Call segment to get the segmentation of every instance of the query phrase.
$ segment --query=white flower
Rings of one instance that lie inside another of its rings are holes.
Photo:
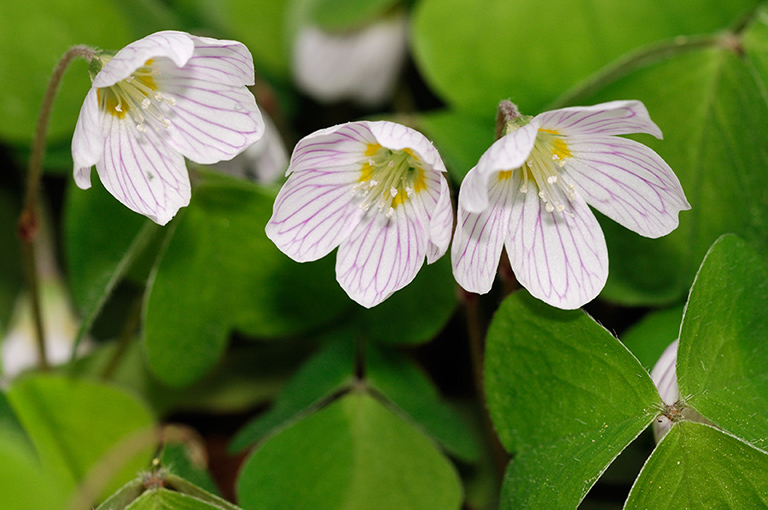
[[[494,143],[465,178],[459,194],[458,221],[451,252],[455,278],[461,286],[470,292],[487,293],[492,285],[504,245],[517,280],[534,296],[554,306],[566,309],[578,308],[596,297],[604,285],[608,274],[607,248],[602,231],[588,204],[624,226],[644,236],[655,238],[669,233],[678,226],[678,212],[690,208],[677,178],[667,164],[653,151],[640,143],[613,135],[644,132],[661,138],[661,131],[650,119],[644,106],[639,101],[616,101],[589,107],[567,108],[544,113],[533,118],[519,117],[507,124],[507,134]]]
[[[453,215],[444,165],[437,151],[423,135],[407,127],[391,122],[353,122],[321,130],[302,139],[296,146],[287,172],[289,178],[277,196],[272,217],[266,227],[267,236],[287,255],[300,262],[320,259],[339,245],[336,263],[337,280],[351,298],[366,307],[373,307],[413,280],[426,256],[428,263],[434,262],[446,252],[451,236]]]
[[[292,67],[294,78],[298,87],[308,95],[322,102],[334,102],[348,99],[366,106],[376,106],[386,101],[391,94],[408,52],[407,18],[404,12],[382,19],[355,31],[337,33],[327,32],[311,25],[302,26],[294,42]]]
[[[122,204],[162,225],[166,223],[190,200],[190,183],[183,157],[205,165],[232,158],[262,136],[264,124],[254,98],[245,86],[255,83],[252,56],[241,43],[193,36],[182,32],[165,31],[156,33],[130,44],[111,57],[103,55],[97,58],[102,67],[94,79],[80,113],[72,142],[75,181],[80,188],[90,188],[90,169],[95,164],[102,183]]]
[[[274,183],[285,174],[289,159],[288,152],[277,128],[267,114],[263,112],[263,119],[265,123],[265,129],[263,137],[254,143],[239,155],[230,160],[220,162],[216,164],[216,168],[229,175],[254,181],[266,185]]]

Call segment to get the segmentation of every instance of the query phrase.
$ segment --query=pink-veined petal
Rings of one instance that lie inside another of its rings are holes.
[[[157,133],[149,130],[145,133],[139,133],[135,128],[133,122],[106,115],[104,119],[104,158],[96,165],[99,176],[106,189],[121,202],[129,208],[147,216],[158,224],[163,225],[170,221],[180,208],[188,205],[191,193],[189,179],[183,157],[164,143]]]
[[[191,36],[186,33],[174,31],[164,31],[152,34],[128,45],[122,49],[109,60],[93,80],[93,87],[100,88],[111,86],[129,77],[140,67],[144,66],[147,60],[164,57],[169,59],[178,67],[183,67],[193,55],[194,43]]]
[[[470,213],[459,206],[457,226],[451,249],[451,256],[454,276],[458,284],[467,291],[484,294],[490,291],[496,275],[502,249],[509,234],[512,206],[516,198],[522,195],[518,192],[520,185],[519,172],[513,172],[510,178],[498,180],[490,186],[488,207],[480,213]]]
[[[104,148],[101,132],[101,121],[96,88],[91,88],[86,97],[80,111],[73,136],[72,143],[72,154],[74,165],[74,178],[77,186],[84,190],[91,187],[90,175],[92,166],[96,164],[102,157]]]
[[[236,41],[215,39],[204,37],[191,36],[195,46],[193,55],[183,67],[196,79],[233,86],[254,85],[254,68],[252,55],[245,45]]]
[[[617,137],[601,137],[568,137],[568,148],[572,156],[565,162],[566,175],[576,187],[577,191],[587,203],[620,224],[644,236],[655,238],[668,234],[678,226],[679,211],[690,209],[679,181],[670,167],[651,149],[635,141]]]
[[[462,183],[459,195],[459,203],[467,212],[480,213],[487,209],[489,202],[488,193],[491,181],[499,172],[513,170],[521,167],[529,157],[534,145],[538,131],[538,123],[535,118],[528,124],[504,136],[495,142],[481,157],[478,163],[467,175]]]
[[[350,235],[365,213],[359,206],[360,201],[353,189],[359,178],[360,171],[345,172],[328,169],[319,169],[314,171],[305,171],[292,174],[281,189],[274,204],[273,214],[266,227],[267,236],[275,243],[278,248],[291,258],[300,262],[316,260],[326,255]]]
[[[359,178],[359,173],[365,160],[365,152],[368,145],[377,141],[369,129],[366,122],[350,122],[317,131],[301,139],[294,149],[286,175],[299,171],[324,169],[338,171],[357,171]]]
[[[560,202],[567,204],[564,212],[545,212],[543,203],[536,193],[528,192],[523,200],[516,200],[512,207],[511,239],[507,241],[506,246],[512,268],[519,282],[535,297],[551,305],[564,309],[575,309],[594,299],[604,286],[608,273],[608,258],[605,240],[599,224],[587,205],[578,195],[571,202],[560,196]]]
[[[397,207],[390,218],[378,213],[367,214],[354,230],[350,238],[342,242],[337,253],[336,270],[337,279],[341,286],[353,300],[368,308],[373,307],[412,281],[423,264],[427,248],[427,232],[418,215],[414,214],[412,201],[407,201]]]
[[[646,108],[640,101],[631,101],[614,101],[587,107],[570,107],[543,113],[534,118],[540,122],[542,129],[554,130],[563,135],[569,136],[576,135],[618,135],[634,133],[645,133],[650,134],[660,139],[663,135],[658,127],[650,118]]]
[[[376,121],[374,122],[366,122],[367,127],[374,136],[377,142],[387,149],[394,150],[398,150],[409,149],[418,157],[420,161],[426,164],[428,170],[445,172],[446,168],[437,150],[427,138],[419,132],[406,126],[397,123],[385,121]]]
[[[447,250],[451,240],[453,224],[453,208],[451,200],[450,191],[446,178],[441,173],[429,172],[439,181],[438,192],[438,198],[431,211],[431,216],[429,226],[430,241],[427,254],[427,263],[431,264],[443,256]],[[430,199],[434,200],[434,194],[432,194]],[[428,189],[432,189],[428,183]]]
[[[173,147],[187,158],[202,164],[211,164],[223,160],[229,160],[263,136],[265,124],[252,94],[243,86],[235,87],[199,80],[190,72],[185,69],[175,69],[168,63],[156,66],[162,71],[157,76],[156,80],[163,95],[172,98],[176,103],[172,106],[163,103],[162,108],[171,123],[164,133]]]

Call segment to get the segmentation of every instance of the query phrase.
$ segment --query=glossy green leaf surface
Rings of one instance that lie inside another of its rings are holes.
[[[690,295],[682,325],[677,364],[677,373],[681,395],[687,396],[686,403],[720,427],[755,446],[764,450],[768,449],[768,323],[768,268],[763,257],[737,236],[728,235],[721,238],[712,246],[700,269]]]
[[[577,506],[588,490],[614,458],[653,420],[661,407],[660,398],[648,374],[626,348],[606,330],[581,311],[564,311],[549,307],[522,291],[506,299],[497,312],[488,331],[485,367],[487,401],[493,422],[503,445],[515,455],[507,470],[501,498],[501,508],[564,508]]]
[[[681,35],[707,34],[728,27],[757,3],[750,0],[735,0],[713,4],[705,0],[683,0],[671,3],[660,0],[645,0],[630,2],[603,0],[584,2],[557,0],[546,2],[512,2],[505,0],[491,0],[479,5],[472,0],[422,0],[415,10],[413,26],[413,43],[416,62],[430,84],[449,104],[483,115],[492,114],[500,100],[510,98],[529,114],[537,113],[555,98],[627,52]]]
[[[441,398],[435,385],[421,369],[411,361],[396,352],[373,346],[366,351],[366,364],[365,377],[368,384],[390,401],[408,418],[412,420],[428,434],[435,438],[449,453],[466,462],[476,462],[480,454],[480,447],[474,433],[452,407]]]
[[[249,183],[217,175],[197,185],[191,203],[179,216],[174,231],[158,264],[145,303],[144,341],[150,365],[160,379],[169,385],[182,385],[190,383],[205,374],[222,355],[230,331],[237,330],[252,336],[272,338],[299,333],[332,321],[351,304],[336,282],[329,258],[306,264],[298,264],[280,252],[266,236],[264,228],[272,212],[273,195]]]
[[[461,486],[454,468],[427,437],[392,413],[371,396],[361,393],[350,393],[314,414],[292,425],[263,443],[246,461],[238,481],[238,501],[245,510],[262,510],[284,508],[312,508],[316,510],[456,510],[461,507],[462,495]]]
[[[269,411],[260,415],[244,427],[232,441],[231,449],[237,451],[252,445],[265,435],[326,399],[332,398],[333,394],[351,385],[355,375],[355,346],[353,342],[344,339],[329,345],[314,356],[297,371],[294,376],[284,388]]]
[[[683,422],[674,426],[659,444],[647,462],[635,483],[626,504],[625,509],[632,510],[669,507],[671,503],[675,509],[686,510],[690,509],[713,510],[764,508],[768,505],[768,484],[765,477],[768,472],[768,454],[752,447],[727,434],[706,425],[692,422]]]
[[[653,54],[651,60],[624,69],[597,93],[572,98],[572,103],[591,104],[610,100],[632,98],[641,100],[664,134],[663,141],[639,135],[638,140],[655,150],[671,167],[678,177],[693,209],[681,212],[679,228],[658,240],[644,238],[612,221],[600,217],[609,249],[610,275],[602,297],[629,305],[666,303],[682,298],[689,288],[699,264],[712,242],[724,233],[733,232],[754,243],[764,254],[768,254],[768,189],[763,185],[764,175],[761,169],[768,164],[768,150],[763,142],[768,135],[768,106],[763,92],[765,85],[752,70],[750,60],[732,51],[727,38],[709,43],[673,45],[667,51]]]
[[[154,424],[153,418],[143,403],[130,394],[111,385],[82,380],[54,376],[36,375],[17,380],[8,390],[8,398],[21,423],[28,434],[38,454],[44,471],[71,488],[85,479],[101,460],[130,435],[148,431]],[[134,476],[136,472],[147,466],[151,452],[144,449],[140,451],[128,450],[108,466],[100,466],[103,475],[107,474],[113,489]]]

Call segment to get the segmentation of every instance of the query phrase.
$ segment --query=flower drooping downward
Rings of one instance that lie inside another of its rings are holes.
[[[81,189],[90,188],[90,168],[95,165],[102,183],[122,204],[162,225],[166,223],[190,200],[190,183],[183,157],[202,164],[210,164],[234,157],[263,135],[264,124],[254,98],[245,86],[254,84],[253,60],[249,52],[241,43],[193,36],[182,32],[167,31],[153,34],[128,45],[114,55],[102,54],[93,59],[92,66],[97,72],[80,112],[72,143],[75,181]]]
[[[319,131],[304,138],[296,145],[287,173],[289,177],[275,201],[273,215],[266,227],[267,236],[287,255],[300,262],[317,260],[339,246],[336,262],[337,280],[352,299],[367,307],[373,307],[413,280],[426,256],[428,263],[434,262],[446,252],[450,241],[453,216],[444,165],[437,151],[423,135],[402,125],[383,121],[348,123]]]
[[[567,309],[577,308],[593,299],[604,286],[608,273],[607,249],[601,228],[587,204],[626,227],[644,236],[654,238],[666,235],[678,226],[678,212],[690,208],[677,178],[669,167],[654,151],[635,141],[615,136],[632,133],[649,133],[661,139],[661,131],[650,119],[644,106],[639,101],[616,101],[589,107],[574,107],[544,113],[532,118],[513,114],[506,124],[504,135],[490,147],[464,179],[459,195],[458,220],[451,253],[454,275],[461,286],[470,292],[487,293],[492,285],[504,245],[516,278],[534,296],[554,306]]]

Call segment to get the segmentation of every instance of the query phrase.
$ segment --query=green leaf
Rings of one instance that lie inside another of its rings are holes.
[[[223,507],[203,501],[199,499],[177,492],[160,488],[146,491],[124,510],[222,510]],[[237,508],[232,505],[229,505],[225,508]]]
[[[29,448],[29,451],[32,452],[32,444],[28,436],[24,430],[8,400],[7,396],[4,392],[0,391],[0,440],[7,440],[9,443],[17,445],[21,448]]]
[[[455,183],[461,183],[467,172],[476,165],[481,156],[494,143],[494,130],[495,122],[492,114],[485,117],[478,117],[460,112],[447,110],[442,111],[423,113],[417,120],[418,129],[422,131],[433,141],[445,163],[450,176]]]
[[[92,322],[134,259],[144,251],[154,236],[160,236],[168,232],[144,217],[129,210],[109,194],[97,178],[93,176],[92,189],[80,190],[72,181],[67,190],[64,219],[64,240],[71,290],[75,302],[86,319],[86,323]]]
[[[53,376],[38,375],[17,380],[8,391],[9,401],[33,443],[46,473],[72,488],[88,476],[92,468],[131,434],[144,431],[153,426],[153,419],[146,407],[133,396],[115,387],[94,382]],[[109,475],[105,481],[110,480],[112,490],[134,476],[136,472],[147,465],[151,452],[144,449],[140,451],[128,451],[113,463],[107,466],[100,465],[100,475]]]
[[[735,236],[729,235],[721,238],[713,245],[701,266],[690,295],[682,325],[677,364],[677,372],[680,392],[685,398],[686,403],[718,426],[755,446],[764,450],[768,449],[768,345],[768,269],[763,258],[746,243]]]
[[[234,451],[245,449],[260,440],[265,435],[310,410],[352,384],[355,374],[355,344],[347,339],[342,338],[323,349],[300,368],[279,395],[271,409],[247,424],[234,438],[230,448]]]
[[[186,444],[176,443],[166,443],[163,448],[161,460],[161,465],[166,467],[169,472],[212,494],[217,494],[218,490],[215,482],[204,466],[199,466],[192,460],[190,450]]]
[[[631,305],[667,303],[682,298],[689,288],[699,264],[712,242],[725,232],[735,232],[754,244],[764,255],[768,255],[768,189],[764,184],[764,167],[768,166],[768,151],[762,141],[768,137],[768,107],[764,93],[765,84],[757,81],[748,60],[731,50],[725,38],[722,43],[692,43],[672,46],[655,54],[654,61],[637,60],[633,66],[624,67],[619,76],[597,94],[572,98],[572,103],[591,104],[610,100],[632,98],[642,100],[665,136],[662,141],[639,135],[639,140],[660,154],[678,176],[692,209],[681,213],[679,227],[670,234],[658,239],[648,239],[600,216],[608,247],[610,263],[609,279],[602,296],[610,300]]]
[[[399,290],[379,305],[369,309],[359,306],[355,307],[358,322],[366,338],[385,344],[416,344],[430,341],[441,331],[453,314],[457,304],[456,284],[453,278],[449,255],[431,264],[424,264],[414,280],[404,288]]]
[[[46,87],[57,62],[69,47],[79,44],[84,44],[116,51],[133,40],[130,25],[115,2],[108,0],[86,0],[75,2],[67,0],[34,0],[30,2],[1,2],[0,7],[0,90],[4,91],[0,99],[0,137],[8,141],[27,142],[31,140]],[[77,60],[65,76],[54,109],[49,132],[49,139],[61,138],[73,131],[80,108],[90,85],[86,62]]]
[[[658,445],[644,467],[634,485],[625,506],[627,510],[655,508],[669,508],[671,503],[676,510],[698,509],[737,510],[751,508],[764,508],[768,506],[768,485],[765,480],[768,469],[768,454],[752,447],[727,434],[708,426],[693,422],[682,422],[675,425]]]
[[[581,311],[564,311],[549,307],[522,291],[505,299],[490,325],[487,337],[485,372],[487,399],[491,416],[502,443],[515,457],[508,467],[502,491],[501,508],[574,508],[612,460],[652,421],[662,407],[660,398],[648,374],[626,348],[606,330]]]
[[[428,438],[393,414],[368,394],[350,393],[327,407],[271,437],[246,460],[237,483],[238,500],[245,510],[268,510],[280,508],[311,508],[315,510],[401,510],[444,510],[459,509],[462,495],[459,479],[453,467]]]
[[[61,510],[67,499],[67,494],[61,480],[42,469],[36,457],[26,443],[19,443],[0,433],[0,494],[2,494],[2,510]]]
[[[422,370],[404,356],[392,351],[372,346],[366,352],[366,365],[365,376],[367,383],[384,397],[392,402],[399,412],[419,426],[428,434],[434,437],[449,453],[466,462],[476,462],[480,455],[480,447],[474,433],[450,405],[441,398],[434,384]]]
[[[372,22],[381,17],[398,4],[400,0],[358,0],[351,2],[344,0],[310,0],[309,7],[309,19],[322,28],[330,31],[337,30],[347,30],[360,27]]]
[[[681,305],[648,313],[643,319],[626,330],[621,337],[621,341],[633,354],[649,372],[653,367],[668,345],[679,337],[680,325],[682,320],[684,304]]]
[[[435,91],[453,106],[483,115],[492,114],[500,100],[510,98],[527,114],[535,114],[554,99],[621,55],[649,44],[683,35],[705,34],[724,28],[757,3],[753,0],[734,0],[713,4],[706,0],[680,0],[676,2],[649,0],[618,2],[611,0],[595,0],[588,2],[573,2],[569,0],[552,0],[548,2],[511,2],[507,0],[488,0],[480,6],[472,0],[421,0],[414,11],[413,38],[414,55],[420,70]]]
[[[159,261],[145,302],[144,341],[150,366],[160,380],[169,385],[180,386],[196,381],[213,366],[223,353],[230,331],[236,330],[255,337],[272,338],[301,333],[331,322],[350,306],[350,302],[336,283],[330,258],[309,264],[298,264],[281,253],[266,236],[264,228],[272,212],[274,195],[250,183],[218,175],[198,183],[190,205],[180,213],[167,246]]]

